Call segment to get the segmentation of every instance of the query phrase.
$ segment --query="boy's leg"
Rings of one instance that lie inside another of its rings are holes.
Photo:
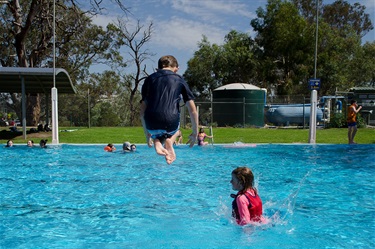
[[[167,163],[170,164],[176,160],[176,155],[174,149],[173,144],[175,140],[173,142],[172,136],[171,138],[167,138],[165,141],[165,149],[167,150],[168,154],[165,156],[166,160]]]
[[[168,138],[165,140],[165,144],[164,146],[167,151],[168,151],[168,155],[166,155],[166,160],[168,164],[170,164],[176,160],[176,156],[173,145],[176,140],[178,136],[178,132],[176,132],[172,137]]]
[[[357,132],[357,127],[355,126],[351,129],[353,129],[352,132],[351,140],[352,144],[357,144],[354,142],[354,138]]]

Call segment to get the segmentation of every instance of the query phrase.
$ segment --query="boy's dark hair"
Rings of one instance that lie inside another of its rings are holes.
[[[158,69],[162,69],[168,67],[178,67],[178,63],[176,58],[174,56],[170,55],[166,55],[161,57],[158,62]]]
[[[352,99],[350,103],[353,104],[357,102],[357,101],[353,99],[353,101]]]

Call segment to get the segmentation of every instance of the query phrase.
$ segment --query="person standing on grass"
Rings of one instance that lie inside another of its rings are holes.
[[[357,102],[356,100],[351,100],[351,104],[348,109],[348,115],[347,119],[348,127],[348,140],[349,144],[357,144],[354,142],[354,138],[356,134],[357,130],[357,113],[362,109],[362,105],[358,107]]]
[[[192,132],[189,137],[190,148],[192,147],[197,139],[198,129],[198,116],[196,107],[194,101],[194,96],[184,79],[177,72],[179,68],[178,63],[175,57],[170,55],[166,55],[161,57],[158,62],[158,68],[156,72],[147,77],[142,87],[142,97],[140,111],[140,116],[146,139],[148,146],[152,148],[152,138],[156,153],[165,157],[167,163],[170,164],[177,158],[174,150],[173,145],[176,140],[180,126],[180,108],[179,104],[182,97],[188,109],[192,126]]]

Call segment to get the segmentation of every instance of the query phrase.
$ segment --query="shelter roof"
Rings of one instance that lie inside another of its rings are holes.
[[[15,67],[0,67],[0,92],[17,93],[22,93],[22,84],[21,77],[24,77],[25,89],[26,93],[50,93],[53,86],[53,78],[54,68],[37,68]],[[63,93],[72,94],[76,93],[76,89],[74,87],[67,71],[61,68],[55,68],[55,83],[58,93]]]
[[[260,90],[262,89],[254,85],[245,83],[232,83],[230,84],[224,85],[215,89],[214,90],[214,91],[219,90]]]
[[[375,87],[353,87],[349,89],[349,92],[363,93],[367,92],[366,93],[368,92],[369,93],[375,93]]]

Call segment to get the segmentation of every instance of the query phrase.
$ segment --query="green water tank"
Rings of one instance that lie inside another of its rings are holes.
[[[236,126],[247,127],[249,126],[264,127],[264,109],[266,101],[266,89],[262,89],[251,84],[239,83],[235,83],[222,86],[213,91],[213,108],[212,112],[213,116],[213,122],[217,123],[219,127],[232,126]]]

